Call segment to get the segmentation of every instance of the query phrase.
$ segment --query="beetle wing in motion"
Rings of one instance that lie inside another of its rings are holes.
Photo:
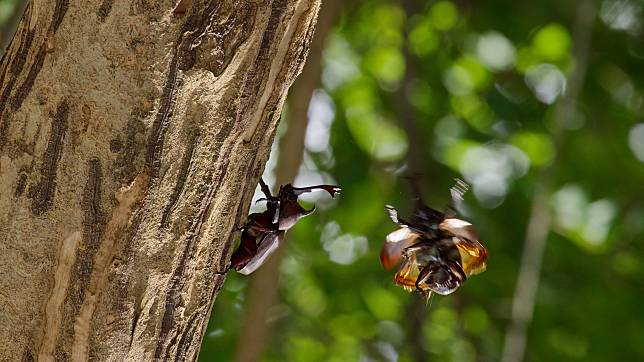
[[[478,240],[474,241],[455,237],[454,240],[455,244],[459,251],[463,270],[466,274],[468,276],[481,273],[486,270],[486,260],[488,255],[487,251]]]
[[[264,234],[257,248],[256,252],[245,265],[243,268],[239,269],[238,272],[245,275],[249,275],[262,265],[265,261],[278,247],[280,242],[283,238],[284,233],[280,231],[278,232],[268,232]]]
[[[388,270],[392,268],[400,262],[403,257],[403,253],[405,249],[415,244],[419,241],[419,235],[415,232],[406,227],[403,227],[387,235],[385,244],[381,247],[380,258],[383,267]]]
[[[410,292],[416,290],[416,282],[419,276],[420,272],[419,265],[413,256],[411,257],[404,258],[399,268],[394,277],[394,282],[402,287],[406,290]],[[430,290],[425,286],[421,284],[424,294]]]
[[[486,261],[488,254],[487,250],[482,244],[479,237],[470,223],[456,218],[446,218],[439,226],[440,229],[454,235],[453,241],[460,254],[462,267],[467,276],[483,272],[486,268]]]
[[[410,291],[417,291],[424,295],[428,295],[432,292],[446,296],[456,290],[467,280],[468,276],[483,272],[486,268],[487,251],[481,242],[471,223],[455,217],[458,204],[469,187],[465,182],[459,180],[451,190],[452,205],[443,213],[424,204],[416,178],[411,178],[415,207],[409,221],[399,217],[396,209],[389,205],[385,206],[388,215],[400,228],[387,235],[386,242],[382,247],[380,255],[381,262],[385,269],[389,269],[400,263],[394,278],[395,283]]]

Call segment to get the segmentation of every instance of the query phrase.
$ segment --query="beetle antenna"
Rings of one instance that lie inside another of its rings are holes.
[[[423,206],[424,204],[422,196],[421,189],[419,183],[420,173],[416,173],[403,177],[410,183],[410,187],[413,195],[413,200],[415,200],[418,207]]]

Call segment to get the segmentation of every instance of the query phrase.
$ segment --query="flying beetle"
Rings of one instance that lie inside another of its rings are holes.
[[[265,196],[255,202],[266,201],[266,211],[259,213],[253,213],[248,216],[247,223],[240,228],[242,231],[240,244],[231,257],[231,267],[240,273],[246,275],[250,274],[260,267],[273,252],[277,249],[284,237],[285,232],[294,226],[299,219],[309,215],[315,211],[315,206],[308,210],[302,207],[298,202],[298,198],[302,194],[318,190],[323,190],[327,192],[333,197],[342,190],[338,187],[333,185],[318,185],[300,188],[294,187],[290,184],[280,186],[277,196],[272,196],[270,190],[264,181],[260,178],[260,187]]]
[[[387,204],[386,209],[390,217],[400,228],[388,234],[380,255],[381,262],[386,270],[400,264],[394,278],[395,283],[410,291],[418,291],[421,295],[429,297],[432,292],[443,295],[451,294],[463,284],[469,276],[485,271],[488,253],[471,223],[456,217],[455,207],[450,207],[443,213],[428,206],[423,202],[417,180],[413,177],[411,180],[415,203],[415,207],[410,220],[399,218],[395,208]],[[454,206],[461,200],[468,187],[463,181],[457,180],[456,185],[450,189]]]

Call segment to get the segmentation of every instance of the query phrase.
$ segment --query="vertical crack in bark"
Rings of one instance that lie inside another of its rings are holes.
[[[175,357],[175,362],[187,361],[187,354],[190,348],[193,344],[192,342],[194,338],[195,331],[197,327],[196,319],[203,314],[203,310],[196,310],[190,317],[186,323],[185,329],[181,336],[177,345],[177,351]]]
[[[166,81],[161,98],[159,109],[155,117],[155,122],[153,123],[152,130],[148,142],[148,154],[146,162],[151,171],[151,175],[152,179],[156,179],[160,166],[161,156],[165,135],[169,120],[172,114],[174,104],[176,95],[176,89],[180,80],[178,76],[177,55],[176,49],[170,63],[167,81]]]
[[[92,241],[92,245],[97,243],[100,237],[100,225],[102,224],[101,195],[102,177],[101,163],[99,159],[95,157],[88,162],[88,178],[85,187],[82,202],[82,208],[84,212],[84,219],[83,223],[84,229],[84,239],[88,241]]]
[[[241,124],[243,120],[250,118],[256,112],[257,96],[261,93],[260,88],[267,83],[266,79],[270,74],[266,71],[271,63],[271,59],[270,55],[271,45],[275,43],[276,33],[286,7],[286,0],[275,0],[271,5],[271,12],[262,39],[259,51],[252,66],[247,72],[242,88],[242,92],[240,98],[240,104],[237,114],[237,123]]]
[[[69,5],[69,0],[57,0],[55,5],[55,9],[52,18],[51,24],[49,29],[50,33],[55,33],[58,29],[63,20],[64,16],[68,9]]]
[[[46,54],[46,44],[42,44],[34,58],[34,62],[28,72],[26,77],[24,81],[17,89],[16,94],[12,97],[10,105],[13,112],[19,110],[23,102],[31,90],[37,76],[41,70],[44,63],[45,58]]]
[[[217,22],[209,28],[202,43],[206,44],[204,48],[206,54],[200,54],[199,58],[205,58],[207,63],[205,67],[214,73],[215,77],[219,77],[228,67],[239,47],[248,39],[252,32],[254,26],[258,8],[258,4],[254,3],[248,3],[236,4],[232,2],[225,9],[225,19]],[[224,16],[217,16],[218,19]]]
[[[5,113],[7,109],[6,105],[11,95],[12,91],[16,90],[15,94],[10,100],[11,109],[14,113],[19,109],[31,90],[37,76],[42,68],[46,54],[46,45],[47,37],[53,36],[58,29],[62,22],[69,5],[69,0],[57,0],[54,9],[47,33],[43,42],[34,56],[34,60],[23,82],[20,86],[15,86],[17,79],[21,74],[25,64],[35,36],[35,31],[29,28],[31,22],[32,10],[34,5],[29,4],[26,10],[22,23],[22,27],[16,37],[20,39],[15,59],[13,57],[10,73],[10,77],[4,88],[0,93],[0,150],[4,147],[7,137],[7,130],[9,123],[10,114]],[[3,57],[8,57],[9,51],[7,51]],[[0,86],[4,83],[0,81]]]
[[[266,106],[271,96],[273,95],[280,71],[286,58],[285,56],[291,45],[291,41],[294,37],[295,31],[299,25],[299,18],[308,10],[310,10],[309,1],[305,0],[299,0],[295,6],[295,10],[290,20],[287,24],[286,30],[277,47],[271,61],[268,77],[258,102],[256,109],[245,133],[244,138],[246,142],[250,141],[256,131],[261,120],[264,116]]]
[[[33,63],[23,83],[19,86],[15,96],[12,97],[11,104],[12,111],[15,112],[19,109],[31,90],[35,81],[43,66],[47,51],[46,50],[47,46],[46,43],[48,37],[52,37],[58,29],[62,22],[69,5],[68,0],[57,0],[46,37],[35,56]]]
[[[38,361],[54,361],[54,354],[57,338],[60,331],[61,322],[63,315],[62,306],[69,288],[71,279],[71,273],[76,257],[76,253],[81,237],[81,233],[77,230],[62,241],[59,253],[59,259],[54,274],[54,286],[51,294],[46,304],[44,334],[43,341],[38,356]]]
[[[207,30],[217,9],[218,9],[221,3],[220,1],[213,1],[208,4],[207,9],[200,12],[196,12],[185,23],[176,44],[170,64],[168,75],[164,88],[158,112],[157,112],[148,143],[148,152],[146,162],[151,171],[150,175],[153,181],[157,178],[160,166],[165,135],[174,107],[176,99],[176,93],[182,79],[181,71],[191,68],[194,63],[194,55],[196,43],[199,39]]]
[[[19,173],[19,176],[16,185],[14,196],[16,199],[20,197],[24,192],[26,184],[27,178],[27,173],[23,170],[25,169],[21,169]]]
[[[177,181],[174,189],[170,197],[170,200],[163,212],[160,225],[161,228],[166,228],[169,216],[173,211],[178,201],[179,197],[182,193],[191,168],[191,167],[196,145],[198,141],[198,133],[195,132],[190,138],[188,145],[184,153],[178,173]]]
[[[74,281],[74,286],[68,293],[64,303],[64,309],[65,313],[60,337],[56,349],[69,358],[69,351],[67,343],[73,339],[73,323],[79,312],[84,299],[84,295],[89,285],[94,263],[94,259],[99,247],[105,221],[104,212],[101,207],[102,184],[103,176],[100,158],[94,157],[87,162],[87,179],[80,204],[83,214],[82,227],[82,240],[79,246],[76,261],[72,269],[72,277]],[[61,358],[62,354],[56,357]]]
[[[0,88],[0,149],[3,148],[7,138],[7,131],[10,115],[5,112],[9,109],[6,105],[17,80],[26,62],[28,53],[33,41],[35,33],[28,29],[29,17],[30,19],[32,5],[29,4],[25,14],[25,18],[22,22],[22,26],[14,38],[20,40],[16,54],[10,61],[11,65],[6,67],[9,71],[10,76],[5,85],[4,89]],[[9,60],[9,50],[3,55],[3,65],[5,58]],[[0,86],[4,85],[4,72],[1,79]]]
[[[10,77],[0,95],[0,112],[4,113],[6,102],[9,97],[11,92],[13,89],[18,77],[22,70],[26,62],[28,53],[33,41],[35,33],[27,28],[31,14],[31,5],[29,5],[25,15],[26,19],[22,21],[22,26],[15,35],[15,39],[19,39],[18,49],[17,49],[15,57],[12,58],[10,62],[11,66],[6,66],[9,70]],[[3,64],[5,57],[9,57],[9,51],[3,57]],[[4,72],[2,81],[0,85],[4,84]]]
[[[155,351],[155,360],[161,358],[166,352],[169,347],[170,331],[174,327],[175,321],[174,314],[180,300],[180,293],[185,281],[184,275],[186,271],[188,262],[194,250],[194,247],[199,236],[206,216],[216,192],[221,186],[225,177],[229,163],[230,157],[233,147],[229,146],[219,159],[220,166],[217,172],[217,177],[218,181],[216,185],[211,184],[206,195],[203,199],[198,213],[187,234],[188,235],[185,246],[182,250],[175,268],[169,281],[165,298],[164,310],[161,322],[161,329],[159,333],[159,339]]]
[[[30,197],[33,199],[32,204],[32,212],[36,215],[40,215],[52,207],[56,184],[57,168],[63,147],[63,141],[67,128],[69,112],[69,106],[66,100],[62,100],[58,105],[56,112],[52,120],[50,136],[46,149],[42,157],[43,161],[41,167],[39,182],[30,193]]]
[[[100,246],[96,254],[89,284],[79,313],[74,324],[74,337],[72,347],[72,361],[87,361],[89,357],[89,348],[92,317],[107,280],[108,273],[114,253],[117,244],[128,225],[131,216],[137,206],[143,198],[148,187],[150,178],[145,172],[138,175],[129,187],[123,189],[116,194],[117,205],[113,210],[102,237]]]

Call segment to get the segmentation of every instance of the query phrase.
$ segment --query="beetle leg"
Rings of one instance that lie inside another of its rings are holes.
[[[448,264],[451,270],[457,274],[459,275],[459,276],[462,280],[464,283],[467,279],[467,275],[459,264],[453,261],[449,261]]]
[[[422,268],[419,274],[415,283],[416,289],[421,295],[425,296],[426,292],[421,288],[422,283],[424,283],[427,279],[433,270],[434,268],[430,265],[426,265],[426,266]]]
[[[259,180],[261,190],[265,195],[268,201],[269,200],[273,197],[272,196],[270,190],[266,183],[264,182],[263,178],[260,178],[260,182]]]

